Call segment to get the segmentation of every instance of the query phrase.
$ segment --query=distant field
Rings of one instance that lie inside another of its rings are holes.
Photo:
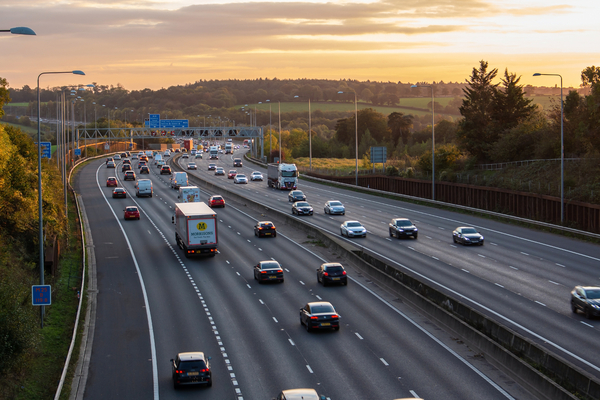
[[[358,102],[358,109],[372,108],[385,115],[389,115],[393,112],[401,112],[405,114],[422,115],[430,114],[430,112],[413,110],[405,107],[427,108],[427,104],[431,101],[431,98],[401,98],[399,105],[394,107],[384,106],[375,106],[369,103]],[[354,102],[343,103],[333,102],[311,102],[311,110],[332,111],[342,111],[353,112],[355,108]],[[285,102],[281,103],[281,112],[308,112],[308,102],[297,101],[299,102]],[[255,104],[248,104],[247,109],[265,111],[269,111],[269,103]],[[446,106],[453,99],[448,97],[435,99],[436,103]],[[271,110],[273,114],[277,114],[279,110],[277,102],[271,103]],[[241,106],[236,106],[236,108],[241,108]]]
[[[15,124],[2,121],[0,121],[0,124],[4,124],[13,126],[17,128],[19,128],[23,131],[29,134],[37,134],[37,128],[22,126],[24,125]]]
[[[29,105],[29,103],[27,102],[23,102],[19,103],[7,103],[6,106],[16,106],[25,107]]]
[[[533,103],[541,106],[544,111],[548,111],[549,110],[555,105],[560,106],[560,95],[555,95],[557,96],[536,96],[530,97],[528,98],[533,99]],[[562,95],[566,96],[567,92]]]

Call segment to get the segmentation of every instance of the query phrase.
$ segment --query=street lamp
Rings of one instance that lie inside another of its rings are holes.
[[[533,75],[534,77],[541,76],[556,76],[560,77],[561,87],[560,95],[561,97],[561,159],[561,191],[560,219],[562,225],[564,222],[564,130],[563,123],[564,119],[563,110],[563,82],[561,74],[554,74],[534,73]]]
[[[269,155],[268,157],[270,158],[272,150],[272,131],[271,133],[272,125],[272,112],[270,99],[267,99],[266,102],[269,102],[269,110],[270,114],[269,125],[269,140],[270,138],[269,147]]]
[[[310,96],[308,99],[309,117],[308,115],[309,127],[308,135],[309,137],[309,170],[312,170],[312,142],[311,137],[312,139],[311,119],[311,109]],[[296,95],[295,98],[299,98],[301,96]]]
[[[280,165],[282,162],[282,158],[281,153],[282,155],[281,146],[282,148],[281,141],[281,114],[280,101],[278,101],[279,114],[278,118],[279,122],[279,161]]]
[[[356,93],[353,89],[352,92],[354,93],[355,101],[355,144],[356,150],[355,155],[356,159],[355,176],[355,185],[358,186],[358,127],[357,122],[358,118],[357,109],[357,97]],[[339,90],[338,94],[343,94],[344,92]]]
[[[411,85],[411,88],[426,87],[431,88],[432,103],[431,101],[432,107],[432,200],[435,200],[435,136],[434,107],[435,103],[434,102],[434,90],[433,86],[429,85]]]
[[[82,71],[76,70],[71,71],[53,72],[43,72],[38,75],[37,82],[37,119],[38,125],[37,130],[38,152],[38,208],[39,230],[39,257],[40,279],[40,285],[44,285],[44,268],[43,227],[42,192],[41,156],[41,135],[40,112],[40,76],[47,74],[64,74],[68,73],[70,74],[85,75]],[[44,311],[44,306],[41,306],[41,326],[43,329]],[[23,33],[27,35],[32,33]]]
[[[36,35],[36,33],[31,29],[27,27],[16,27],[6,30],[0,30],[0,32],[9,32],[12,34],[31,35]]]

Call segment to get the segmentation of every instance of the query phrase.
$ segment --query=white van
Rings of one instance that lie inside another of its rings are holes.
[[[142,197],[146,196],[151,197],[153,196],[153,190],[152,181],[149,179],[138,179],[135,185],[136,191],[136,197]]]
[[[278,395],[277,400],[318,400],[325,399],[325,396],[319,396],[317,392],[313,389],[307,388],[301,389],[294,389],[284,390]]]
[[[150,150],[149,150],[145,152],[146,156],[150,159],[153,158],[153,152]]]
[[[173,172],[171,176],[170,184],[172,189],[177,189],[182,186],[188,186],[188,177],[186,172]]]
[[[159,153],[157,154],[156,154],[154,158],[155,164],[158,164],[158,160],[159,161],[163,160],[163,158],[161,154]]]

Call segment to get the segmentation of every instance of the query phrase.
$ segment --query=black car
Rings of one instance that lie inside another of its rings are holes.
[[[212,163],[208,165],[208,170],[216,170],[216,164]]]
[[[269,236],[276,237],[276,228],[274,224],[270,221],[259,221],[254,227],[254,232],[255,236],[261,237],[262,236]]]
[[[588,319],[600,316],[600,287],[584,286],[576,286],[571,292],[571,308],[573,313],[577,313],[580,309]]]
[[[339,263],[323,263],[317,270],[317,281],[325,286],[329,284],[338,284],[347,285],[348,281],[347,278],[347,274],[343,266]]]
[[[136,176],[134,171],[126,171],[124,175],[124,180],[136,180]]]
[[[313,329],[330,329],[339,330],[340,325],[339,320],[340,317],[335,310],[331,303],[321,301],[323,302],[313,302],[307,303],[304,307],[300,309],[300,321],[301,325],[305,325],[307,331],[311,331]]]
[[[115,198],[125,198],[127,197],[127,193],[124,188],[120,187],[116,187],[113,191],[112,193],[112,197]]]
[[[142,174],[149,174],[149,167],[147,166],[142,166],[140,169],[139,173]]]
[[[389,224],[389,236],[399,238],[407,238],[412,236],[416,240],[418,236],[418,230],[416,226],[408,219],[404,218],[393,218]]]
[[[293,190],[288,193],[288,201],[291,202],[302,201],[306,201],[306,197],[302,191],[298,190]]]
[[[243,166],[241,158],[235,158],[233,161],[233,167],[241,167]]]
[[[313,215],[313,209],[310,205],[310,204],[304,201],[298,201],[293,203],[292,210],[292,214],[301,215]]]
[[[476,229],[472,227],[457,227],[452,234],[454,243],[460,243],[466,245],[484,245],[484,237],[479,233],[478,233]]]
[[[160,174],[171,174],[171,170],[170,166],[166,165],[163,165],[161,168]]]
[[[125,162],[122,166],[122,172],[128,171],[132,169],[130,164],[125,164]]]
[[[210,365],[209,361],[212,357],[205,357],[204,352],[187,352],[183,353],[179,353],[175,359],[171,359],[172,367],[172,377],[175,390],[182,385],[204,385],[209,387],[212,386],[212,379]]]
[[[283,269],[277,261],[272,260],[268,261],[262,261],[257,264],[254,268],[254,279],[260,283],[268,281],[278,281],[283,283],[284,281]]]

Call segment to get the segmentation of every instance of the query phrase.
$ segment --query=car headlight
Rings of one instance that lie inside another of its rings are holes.
[[[398,231],[403,232],[404,230],[405,229],[398,228]]]
[[[600,309],[600,305],[598,304],[590,304],[593,308],[598,309]]]
[[[465,240],[470,241],[471,239],[467,237],[464,237]]]

